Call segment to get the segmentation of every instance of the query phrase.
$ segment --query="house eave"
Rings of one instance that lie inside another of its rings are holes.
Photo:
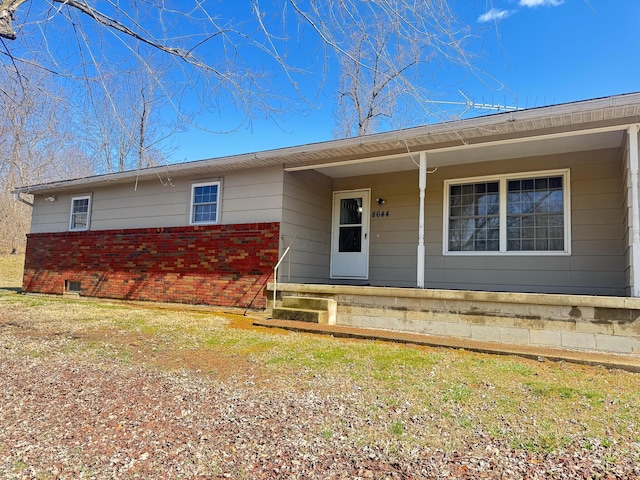
[[[76,179],[24,186],[15,189],[13,193],[25,193],[38,194],[77,190],[88,187],[101,187],[109,185],[153,179],[217,174],[240,169],[280,165],[287,169],[307,169],[319,165],[328,166],[350,161],[369,160],[380,160],[422,151],[433,152],[513,141],[521,141],[548,136],[586,133],[603,129],[624,130],[630,124],[640,123],[640,92],[597,99],[502,113],[352,138],[322,142],[271,150],[148,168],[139,170],[99,175]]]

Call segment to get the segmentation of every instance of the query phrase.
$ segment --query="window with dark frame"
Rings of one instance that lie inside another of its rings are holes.
[[[513,180],[507,180],[507,251],[564,251],[564,221],[563,176],[558,176],[550,177]]]
[[[81,293],[82,289],[80,281],[76,281],[66,280],[65,283],[65,291],[71,293]]]
[[[479,183],[456,185],[450,185],[449,206],[449,251],[499,251],[499,187],[498,182],[484,182]]]
[[[447,196],[448,206],[446,252],[566,252],[566,242],[566,180],[568,173],[525,177],[513,176],[474,182],[456,182],[448,183]],[[507,231],[501,236],[501,227]]]

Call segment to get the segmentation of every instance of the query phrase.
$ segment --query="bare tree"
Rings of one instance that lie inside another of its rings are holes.
[[[85,144],[87,153],[94,159],[98,171],[111,172],[138,169],[165,163],[172,150],[171,135],[180,129],[177,125],[166,120],[162,115],[163,109],[167,107],[167,97],[160,89],[162,76],[158,68],[149,71],[134,66],[134,70],[126,72],[112,72],[89,84],[85,90],[86,108],[83,112]]]
[[[92,3],[85,0],[1,0],[0,17],[5,23],[0,36],[16,39],[5,47],[5,57],[18,64],[34,63],[68,77],[99,79],[107,65],[124,65],[128,58],[143,63],[152,51],[160,51],[173,63],[170,74],[178,88],[171,91],[171,101],[179,116],[184,110],[184,101],[193,102],[195,96],[202,109],[218,111],[226,106],[232,106],[244,114],[245,122],[257,114],[269,116],[291,108],[314,107],[320,87],[336,82],[331,76],[337,63],[343,66],[362,91],[366,76],[377,98],[386,98],[388,90],[402,91],[405,104],[423,105],[425,76],[417,76],[418,67],[436,55],[439,62],[455,62],[473,68],[465,51],[465,42],[470,36],[468,28],[457,24],[446,0],[332,0],[304,2],[300,0],[251,0],[244,5],[196,0],[158,0]],[[363,117],[372,119],[383,114],[373,106]],[[238,127],[230,124],[228,131]]]
[[[164,91],[180,116],[183,112],[183,96],[196,97],[203,109],[218,109],[223,102],[233,105],[250,117],[256,112],[272,112],[280,108],[275,104],[285,98],[274,93],[269,78],[262,69],[265,59],[273,62],[274,56],[264,44],[250,6],[246,9],[247,17],[237,20],[224,18],[217,10],[223,10],[223,2],[206,3],[198,0],[160,0],[121,2],[105,2],[99,6],[84,0],[1,0],[0,15],[11,28],[0,30],[0,37],[15,39],[10,43],[4,42],[4,60],[17,65],[35,65],[69,79],[101,85],[102,78],[118,70],[124,75],[136,67],[141,71],[147,67],[147,59],[160,51],[171,66],[172,88],[168,92],[159,78],[157,91]],[[261,66],[253,67],[246,58]]]
[[[50,78],[38,71],[29,70],[27,76],[0,67],[0,111],[4,112],[0,119],[0,252],[21,251],[24,247],[25,234],[29,229],[30,209],[10,193],[17,186],[85,175],[92,171],[90,163],[75,141],[73,115],[65,109],[66,103],[59,98],[61,90]]]
[[[383,55],[391,39],[391,32],[381,32],[374,36],[364,32],[353,32],[355,38],[352,55],[338,58],[341,72],[337,103],[335,137],[348,137],[364,135],[376,131],[383,120],[390,122],[402,112],[398,105],[410,91],[405,84],[409,80],[404,74],[422,61],[418,52],[413,48],[405,49],[397,45],[398,70],[389,69],[384,59]]]
[[[364,7],[349,9],[346,19],[336,18],[336,23],[343,27],[337,32],[341,35],[332,42],[339,45],[338,39],[347,38],[343,43],[350,46],[344,55],[339,56],[340,78],[336,115],[337,123],[335,133],[336,137],[347,137],[371,133],[384,126],[397,128],[411,124],[416,116],[421,123],[427,111],[427,102],[436,86],[435,81],[437,70],[445,64],[459,66],[467,74],[480,74],[475,68],[465,42],[471,35],[470,29],[458,23],[446,0],[436,0],[413,2],[389,0],[377,3],[374,8],[367,2]]]
[[[19,185],[60,179],[63,175],[59,166],[67,162],[67,152],[77,144],[74,115],[68,108],[64,97],[68,92],[55,83],[51,78],[40,71],[31,69],[17,73],[10,67],[0,68],[0,108],[3,114],[0,118],[0,177],[3,189],[7,191]]]

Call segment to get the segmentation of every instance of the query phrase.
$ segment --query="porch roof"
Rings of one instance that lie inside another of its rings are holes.
[[[156,177],[221,174],[228,171],[281,164],[288,171],[316,169],[332,177],[337,177],[413,169],[417,169],[415,153],[427,151],[429,167],[454,164],[615,147],[622,145],[627,125],[640,123],[640,92],[490,115],[364,136],[218,158],[214,158],[137,170],[20,187],[13,193],[44,193],[143,180]]]

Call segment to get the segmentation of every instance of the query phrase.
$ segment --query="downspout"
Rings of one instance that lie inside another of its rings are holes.
[[[424,231],[425,227],[424,221],[425,207],[425,196],[427,169],[427,162],[426,151],[420,152],[419,175],[419,189],[420,193],[419,204],[418,246],[417,249],[417,288],[424,288],[425,278],[425,246],[424,241],[425,235]]]
[[[33,208],[33,203],[32,203],[27,200],[24,199],[19,195],[23,192],[18,191],[16,192],[15,193],[16,199],[22,203],[23,203]]]
[[[628,134],[629,138],[629,163],[631,182],[631,209],[632,219],[631,223],[632,231],[632,250],[631,261],[632,277],[631,281],[632,285],[632,297],[640,297],[640,203],[638,187],[639,185],[638,179],[639,161],[638,144],[639,124],[629,126]]]

